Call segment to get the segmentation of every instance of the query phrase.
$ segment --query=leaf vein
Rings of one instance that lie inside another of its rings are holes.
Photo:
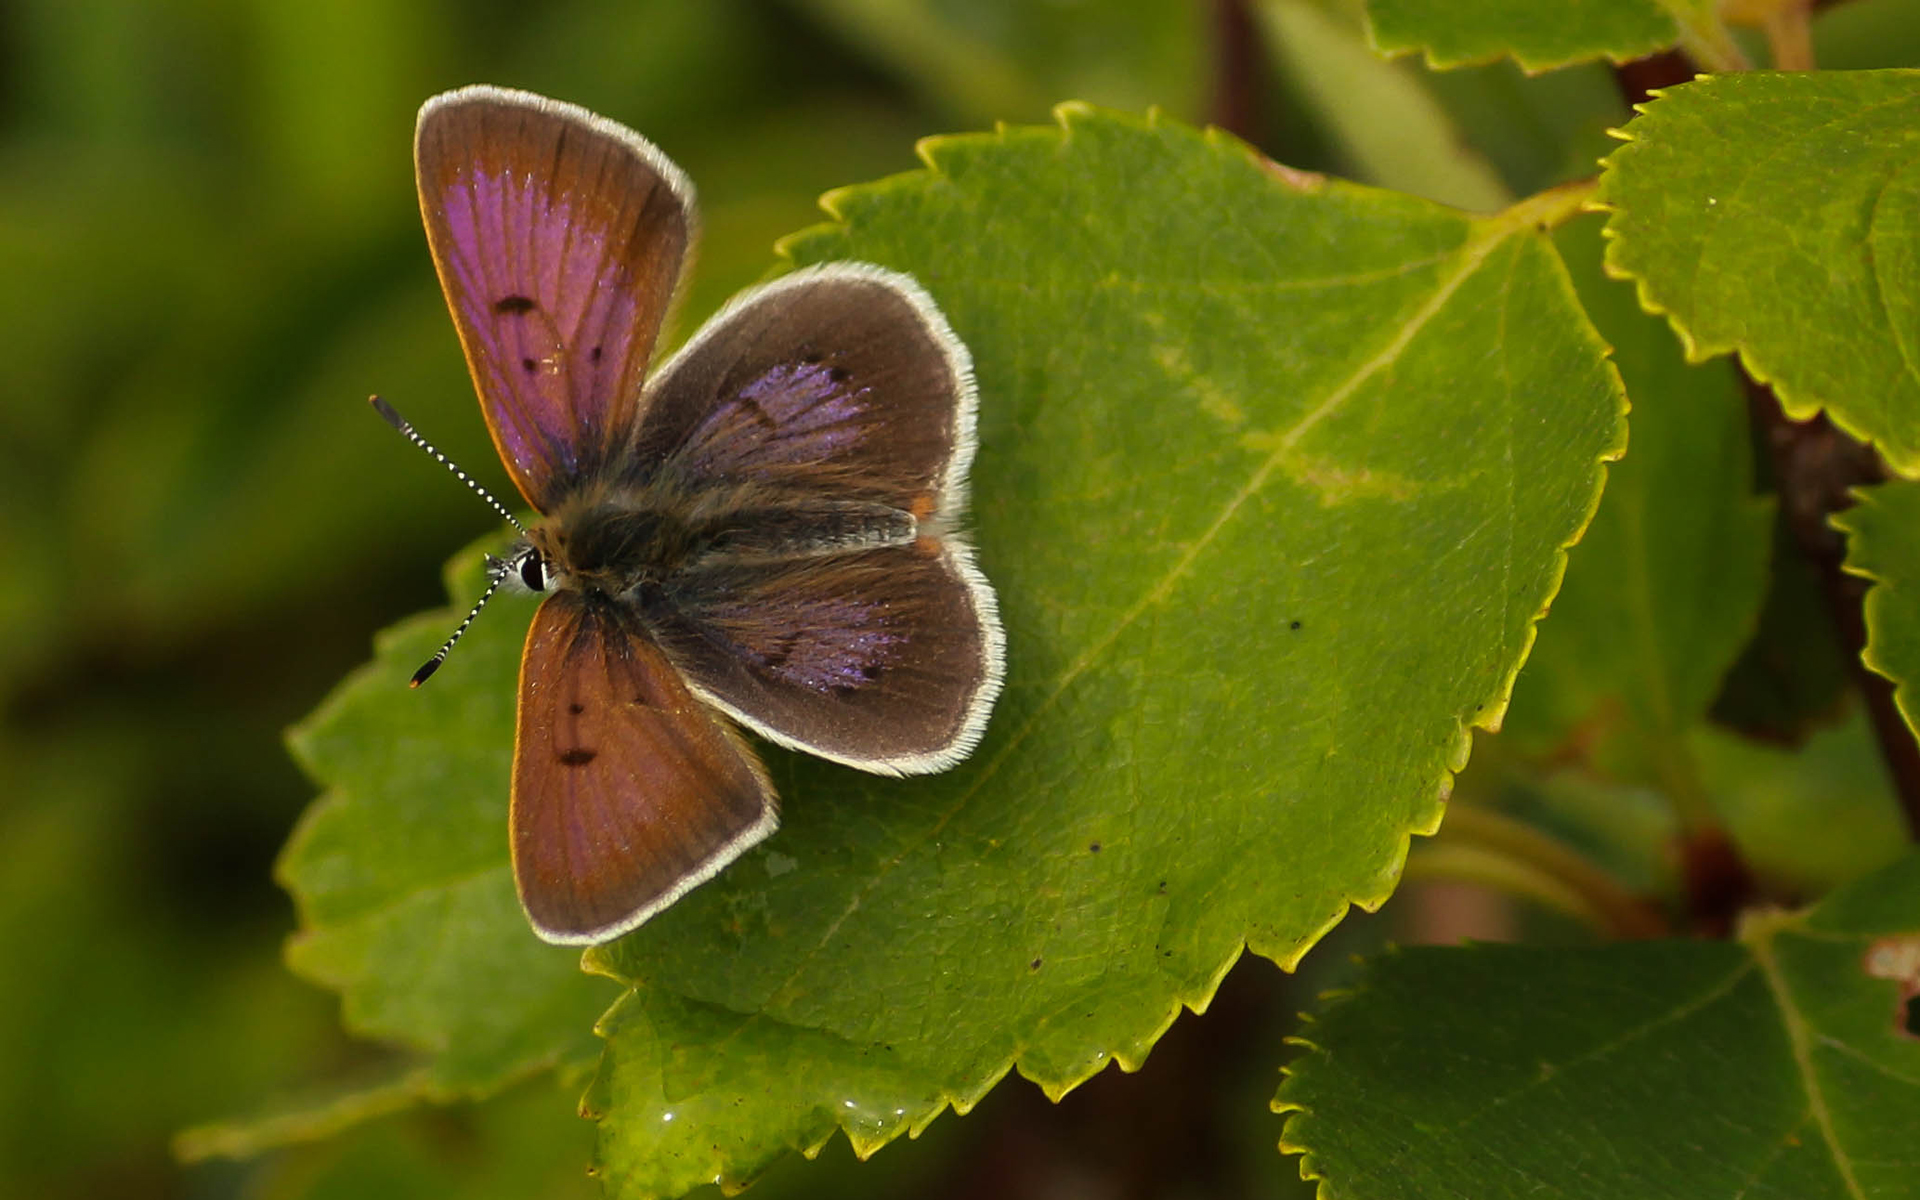
[[[1774,958],[1771,933],[1752,938],[1748,946],[1782,1016],[1794,1061],[1802,1080],[1814,1122],[1833,1159],[1848,1195],[1865,1200],[1865,1193],[1854,1172],[1851,1160],[1841,1143],[1812,1059],[1812,1051],[1806,1019],[1795,1002]]]

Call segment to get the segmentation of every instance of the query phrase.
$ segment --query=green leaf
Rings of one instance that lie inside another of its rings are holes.
[[[1920,162],[1920,70],[1708,77],[1667,90],[1627,127],[1628,142],[1607,161],[1602,196],[1610,206],[1608,268],[1637,281],[1643,305],[1666,314],[1696,360],[1736,350],[1752,376],[1771,384],[1789,415],[1804,420],[1824,408],[1839,427],[1876,444],[1896,471],[1920,473]]]
[[[1798,1198],[1911,1195],[1920,1160],[1920,1043],[1907,1028],[1907,1001],[1920,979],[1920,857],[1910,856],[1803,913],[1750,915],[1735,942],[1652,942],[1567,950],[1493,946],[1409,949],[1374,960],[1351,993],[1333,1000],[1308,1030],[1311,1047],[1288,1071],[1273,1106],[1290,1112],[1281,1147],[1304,1154],[1302,1173],[1333,1194],[1374,1197],[1624,1196],[1681,1200],[1769,1196]]]
[[[1320,119],[1336,137],[1355,178],[1473,211],[1492,211],[1505,207],[1513,198],[1484,158],[1472,149],[1454,122],[1408,64],[1384,62],[1367,48],[1358,28],[1350,28],[1323,6],[1307,0],[1265,0],[1254,9],[1266,34],[1266,41],[1289,83],[1308,97]]]
[[[353,676],[290,737],[305,770],[329,789],[306,813],[283,854],[277,873],[298,904],[302,928],[287,948],[289,963],[299,974],[344,993],[346,1024],[357,1034],[391,1040],[428,1056],[427,1070],[413,1077],[416,1094],[437,1099],[484,1095],[531,1071],[556,1065],[582,1068],[594,1055],[590,1024],[614,995],[604,983],[579,973],[579,952],[543,944],[528,933],[514,893],[505,838],[517,658],[530,604],[504,596],[473,626],[446,667],[425,687],[410,690],[407,678],[456,624],[464,604],[416,618],[381,638],[375,663]],[[477,595],[483,574],[480,554],[471,550],[457,559],[448,580],[455,595]]]
[[[1449,776],[1466,760],[1469,726],[1493,722],[1622,434],[1618,387],[1532,209],[1480,221],[1409,198],[1283,171],[1226,136],[1067,106],[1057,126],[924,142],[928,169],[829,197],[838,221],[787,243],[796,263],[855,257],[915,272],[974,351],[982,398],[973,524],[1008,625],[1008,686],[981,750],[950,774],[907,781],[878,780],[793,755],[770,754],[787,821],[775,839],[633,935],[588,957],[634,986],[606,1023],[608,1051],[589,1103],[602,1117],[600,1170],[617,1196],[673,1194],[704,1180],[748,1180],[785,1147],[812,1149],[839,1127],[863,1155],[952,1106],[970,1108],[1012,1065],[1057,1096],[1113,1060],[1134,1067],[1182,1006],[1201,1007],[1244,946],[1289,966],[1353,903],[1375,906],[1391,892],[1410,834],[1434,829]]]
[[[1637,310],[1630,288],[1603,278],[1598,223],[1584,220],[1558,237],[1587,313],[1610,344],[1632,404],[1628,454],[1611,472],[1605,499],[1580,545],[1570,553],[1567,579],[1519,686],[1509,729],[1518,740],[1557,751],[1569,740],[1600,747],[1617,772],[1690,795],[1699,790],[1684,744],[1685,733],[1703,720],[1726,672],[1754,630],[1765,591],[1773,505],[1755,492],[1744,395],[1727,363],[1689,366],[1663,323]]]
[[[1388,55],[1422,50],[1432,65],[1445,68],[1511,55],[1528,71],[1545,71],[1601,56],[1619,63],[1678,45],[1695,30],[1707,35],[1716,29],[1710,0],[1471,0],[1366,0],[1373,43]]]
[[[1910,728],[1920,728],[1920,698],[1914,687],[1920,675],[1920,483],[1896,481],[1881,485],[1854,489],[1857,505],[1832,517],[1832,525],[1849,536],[1844,570],[1875,581],[1863,604],[1868,634],[1861,660],[1871,669],[1896,683],[1895,701]]]
[[[1909,839],[1887,769],[1862,708],[1857,704],[1848,719],[1830,728],[1811,731],[1794,752],[1703,726],[1691,737],[1692,753],[1723,824],[1740,851],[1742,859],[1775,895],[1817,895],[1883,866],[1902,854]]]

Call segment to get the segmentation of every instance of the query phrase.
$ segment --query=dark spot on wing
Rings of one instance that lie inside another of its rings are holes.
[[[810,346],[801,346],[800,362],[805,365],[818,365],[822,360],[821,354]]]
[[[557,756],[559,762],[570,767],[583,767],[594,761],[598,756],[598,751],[583,747],[574,747],[561,752]]]
[[[571,715],[581,715],[584,711],[584,706],[576,702],[568,704],[568,710]]]
[[[768,432],[777,433],[780,425],[764,408],[757,400],[750,396],[742,394],[738,397],[738,401],[756,423]]]
[[[600,362],[603,356],[603,346],[596,344],[589,350],[589,357],[590,361],[596,364]]]
[[[493,308],[496,313],[507,315],[523,315],[539,306],[531,297],[519,294],[509,294],[496,301]]]
[[[776,671],[789,661],[799,640],[798,633],[791,633],[780,636],[761,656],[762,665]]]
[[[867,681],[877,680],[881,675],[884,669],[882,665],[877,663],[867,663],[860,668],[860,675]]]
[[[829,369],[827,373],[830,380],[836,385],[846,383],[850,377],[848,372],[842,367],[836,366]]]
[[[538,365],[536,360],[530,357],[524,357],[521,361],[521,365],[526,373],[531,374],[536,372]]]

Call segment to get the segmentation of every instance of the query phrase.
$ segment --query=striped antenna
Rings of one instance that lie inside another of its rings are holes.
[[[488,558],[489,583],[482,595],[453,633],[427,662],[422,665],[410,679],[410,688],[418,688],[441,666],[454,646],[505,579],[507,573],[508,563],[489,554]]]
[[[377,394],[369,398],[374,409],[385,421],[418,447],[444,466],[485,501],[524,537],[526,531],[519,521],[488,491],[425,439],[394,409]],[[512,564],[488,554],[489,583],[482,595],[453,633],[428,661],[415,672],[410,681],[410,687],[418,688],[441,666],[454,646],[505,579]]]
[[[514,515],[488,491],[419,434],[402,416],[377,394],[369,398],[374,409],[389,424],[414,444],[444,466],[485,501],[502,517],[524,536],[526,531]]]

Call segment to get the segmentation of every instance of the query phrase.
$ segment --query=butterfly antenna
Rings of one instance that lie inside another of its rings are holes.
[[[487,560],[490,579],[487,587],[473,607],[451,635],[427,662],[418,669],[411,678],[409,687],[418,688],[443,664],[452,649],[502,583],[507,572],[507,563],[489,554]]]
[[[380,416],[415,445],[451,471],[456,477],[484,500],[503,518],[523,535],[527,532],[515,516],[486,489],[419,434],[410,423],[378,395],[370,396],[370,403]],[[415,679],[416,686],[424,675]]]
[[[498,514],[523,535],[527,532],[513,514],[486,489],[425,439],[390,405],[377,395],[369,397],[371,405],[384,420],[414,444],[444,466],[492,507]],[[487,555],[489,582],[487,588],[455,630],[430,659],[415,672],[410,681],[410,687],[418,688],[437,670],[504,580],[508,570],[508,564],[492,555]]]

